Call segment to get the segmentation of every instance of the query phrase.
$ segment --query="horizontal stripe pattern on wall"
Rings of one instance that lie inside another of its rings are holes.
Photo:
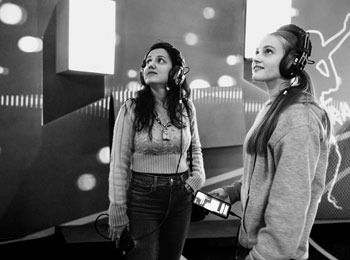
[[[236,87],[238,88],[230,88],[214,87],[209,88],[199,89],[191,89],[191,99],[194,103],[203,104],[219,103],[223,103],[242,102],[243,99],[242,88]],[[107,92],[107,96],[113,95],[116,102],[121,104],[122,103],[129,98],[134,97],[135,92],[127,90],[114,90]]]
[[[43,99],[42,94],[29,94],[27,95],[1,95],[0,98],[0,106],[11,107],[15,107],[34,108],[38,108],[42,109],[43,101],[42,103]]]
[[[244,100],[242,90],[241,88],[230,88],[210,87],[212,88],[200,89],[193,89],[191,95],[192,101],[196,104],[217,104],[241,102],[244,108],[244,112],[248,114],[254,114],[259,112],[262,108],[265,102],[253,100]],[[110,90],[105,92],[105,97],[76,111],[88,115],[98,116],[99,117],[108,118],[110,107],[110,98],[113,97],[114,105],[117,111],[118,111],[122,103],[126,101],[126,100],[135,96],[135,92],[127,90]],[[43,109],[43,94],[28,94],[26,95],[0,95],[0,107],[12,107],[36,109]],[[350,107],[350,101],[342,101],[334,100],[328,104],[339,110],[345,105],[346,107]]]
[[[244,112],[250,114],[258,113],[262,108],[266,102],[256,101],[246,100],[248,101],[244,101]]]

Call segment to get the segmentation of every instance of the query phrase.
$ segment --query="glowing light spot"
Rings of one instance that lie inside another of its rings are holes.
[[[86,174],[83,174],[78,178],[77,183],[78,188],[83,191],[88,191],[93,189],[96,185],[96,180],[94,176],[94,175],[88,173],[84,173]]]
[[[204,18],[207,19],[213,19],[215,16],[215,10],[211,7],[206,7],[204,8],[202,13]]]
[[[198,44],[198,36],[194,33],[187,33],[186,35],[185,33],[184,40],[186,44],[192,46]]]
[[[15,4],[9,3],[4,3],[0,8],[0,19],[3,23],[11,25],[21,24],[24,23],[27,17],[26,12],[24,9],[19,6]]]
[[[210,86],[209,82],[206,81],[201,79],[195,79],[197,80],[193,80],[190,84],[190,88],[192,89],[205,88],[211,87]]]
[[[136,70],[132,70],[132,69],[128,71],[127,74],[129,78],[136,78],[138,76],[138,72]]]
[[[9,73],[9,69],[8,68],[2,67],[0,65],[0,75],[8,75]]]
[[[233,66],[238,64],[242,62],[242,60],[243,60],[241,55],[229,55],[226,59],[227,64]]]
[[[131,91],[137,91],[141,89],[141,86],[139,82],[135,81],[129,81],[131,82],[127,83],[127,85],[126,85],[128,90]]]
[[[18,42],[18,46],[21,51],[29,53],[42,51],[43,45],[42,40],[38,38],[30,36],[25,36],[21,38],[20,38]]]
[[[108,147],[104,147],[100,149],[97,154],[97,159],[100,163],[104,164],[108,164],[110,161],[110,148]]]
[[[299,9],[295,8],[291,8],[291,17],[295,17],[299,16],[300,12]]]
[[[236,80],[232,77],[227,75],[225,75],[221,76],[218,80],[218,86],[223,87],[231,87],[237,84]]]
[[[115,46],[118,46],[120,43],[120,38],[119,34],[116,34],[115,37],[114,41],[115,39]]]

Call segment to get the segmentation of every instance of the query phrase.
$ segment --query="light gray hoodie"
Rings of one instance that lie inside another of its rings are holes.
[[[325,131],[321,121],[323,111],[314,105],[308,104],[297,104],[291,106],[281,114],[276,127],[268,143],[267,156],[251,155],[246,153],[246,142],[268,109],[267,104],[258,115],[246,138],[243,150],[244,172],[240,181],[229,187],[224,188],[229,195],[232,203],[241,199],[243,213],[239,238],[240,243],[243,247],[251,249],[250,254],[246,259],[267,260],[308,259],[308,241],[310,233],[325,186],[325,182],[329,151],[329,146],[325,139]]]

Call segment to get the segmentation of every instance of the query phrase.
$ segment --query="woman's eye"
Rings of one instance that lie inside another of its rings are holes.
[[[265,52],[265,54],[272,54],[274,52],[270,49],[266,49]]]
[[[166,63],[166,60],[163,58],[156,58],[155,61],[157,63]],[[152,63],[152,59],[147,59],[145,62],[146,65],[150,65],[148,64]]]

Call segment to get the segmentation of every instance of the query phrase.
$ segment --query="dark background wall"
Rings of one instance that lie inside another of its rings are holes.
[[[18,38],[27,35],[43,38],[50,33],[50,26],[58,0],[16,0],[10,1],[22,6],[28,13],[25,23],[18,25],[7,25],[0,22],[0,65],[9,68],[10,74],[0,76],[0,241],[10,240],[98,213],[108,208],[108,162],[99,160],[99,154],[110,145],[109,132],[110,112],[117,112],[121,103],[132,93],[125,91],[128,81],[127,72],[130,68],[138,71],[143,57],[149,46],[159,39],[171,42],[182,51],[191,70],[188,76],[189,82],[197,78],[207,79],[212,88],[193,91],[193,99],[197,107],[206,170],[208,181],[204,191],[229,182],[240,176],[242,164],[241,155],[244,135],[267,96],[264,89],[251,83],[246,76],[245,67],[250,61],[241,62],[234,66],[228,66],[225,60],[228,55],[242,55],[244,46],[244,14],[245,2],[241,0],[204,1],[200,0],[189,1],[155,0],[142,1],[136,0],[117,1],[117,33],[120,42],[116,45],[116,66],[114,75],[104,77],[102,83],[98,78],[94,91],[87,91],[94,87],[87,83],[84,91],[89,93],[87,98],[83,94],[84,84],[75,91],[51,92],[58,87],[57,76],[52,74],[47,66],[54,57],[48,46],[40,53],[22,53],[17,46]],[[349,207],[345,196],[349,181],[349,161],[348,157],[350,105],[350,92],[348,87],[350,66],[348,53],[350,42],[349,36],[350,28],[346,19],[350,6],[347,0],[339,0],[335,4],[325,0],[300,1],[294,0],[292,5],[299,10],[299,15],[292,20],[304,28],[315,30],[313,36],[315,60],[320,66],[309,69],[320,96],[325,93],[333,98],[330,104],[339,117],[335,124],[341,150],[344,155],[336,188],[333,193],[344,210],[337,210],[323,198],[319,215],[319,219],[349,219]],[[43,124],[44,113],[52,111],[45,104],[50,93],[62,113],[55,119]],[[217,87],[217,78],[225,74],[234,77],[237,83],[232,87],[224,89]],[[191,46],[184,44],[184,34],[194,31],[199,37],[199,45]],[[205,6],[213,6],[216,16],[211,20],[205,20],[201,14]],[[327,43],[323,45],[316,31],[320,31]],[[329,182],[334,170],[330,168],[328,176]],[[114,103],[113,107],[109,107],[112,95]],[[325,92],[336,87],[337,91]],[[329,165],[334,168],[334,159]],[[262,13],[260,19],[267,19]],[[57,79],[44,81],[51,77]],[[72,84],[70,79],[62,78]],[[9,1],[3,0],[0,5]]]

